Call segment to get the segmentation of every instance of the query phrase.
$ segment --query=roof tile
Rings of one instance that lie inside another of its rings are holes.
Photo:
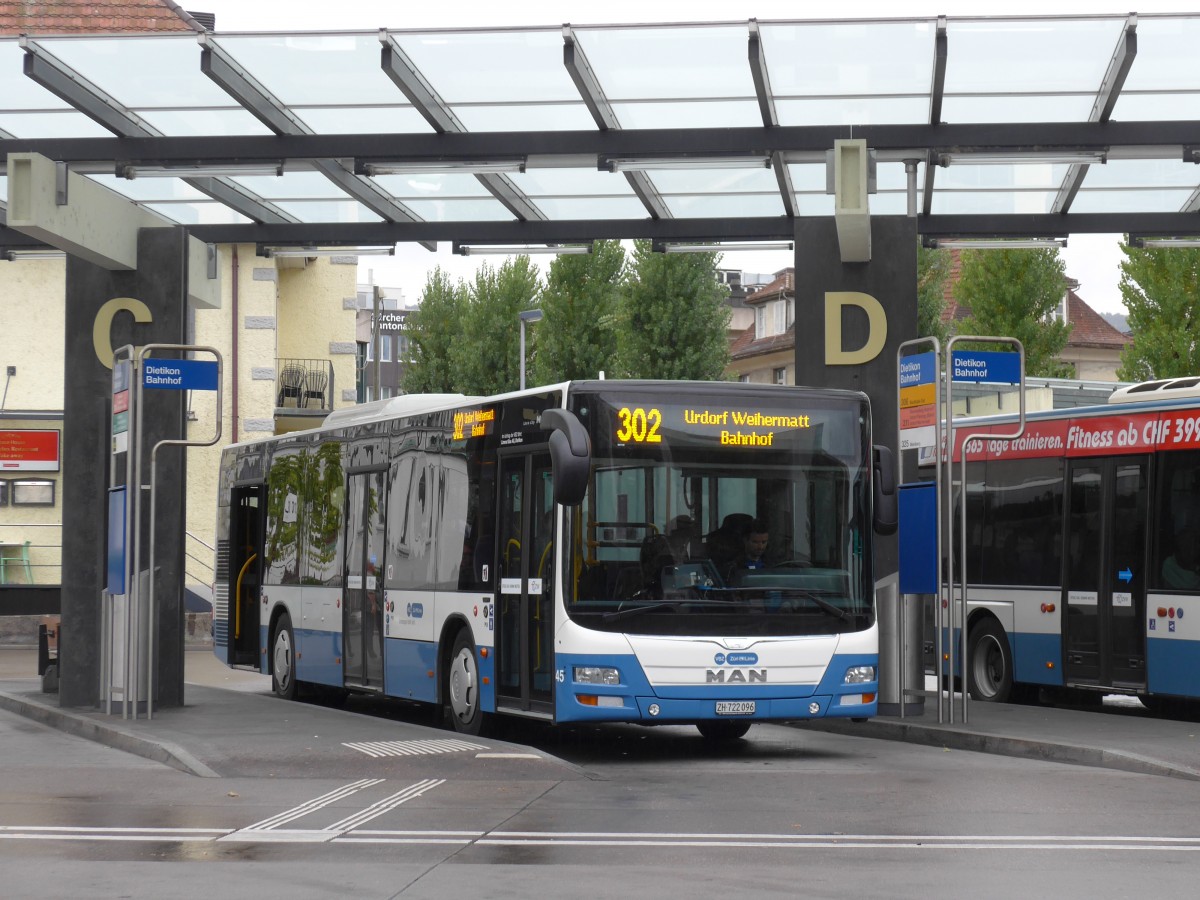
[[[0,35],[87,33],[192,32],[184,12],[170,0],[25,0],[0,0]]]

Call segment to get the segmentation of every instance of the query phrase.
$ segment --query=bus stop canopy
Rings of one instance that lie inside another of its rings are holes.
[[[914,215],[927,243],[984,237],[1053,239],[1084,232],[1179,238],[1200,235],[1200,66],[1200,14],[1123,16],[957,17],[840,21],[771,21],[358,32],[28,36],[0,39],[0,147],[5,152],[37,152],[89,177],[208,242],[255,242],[265,251],[312,246],[387,247],[401,241],[454,241],[457,249],[576,243],[602,238],[651,238],[658,242],[791,240],[797,217],[834,215],[826,158],[837,139],[864,138],[876,160],[872,215]],[[18,249],[38,242],[0,223],[0,249]]]

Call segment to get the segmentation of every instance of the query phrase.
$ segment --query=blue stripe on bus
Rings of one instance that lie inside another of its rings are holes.
[[[1196,696],[1200,691],[1200,686],[1196,674],[1196,661],[1200,654],[1200,642],[1183,640],[1148,638],[1146,648],[1148,681],[1147,688],[1151,693],[1184,696]]]
[[[301,681],[334,687],[343,686],[342,643],[340,633],[310,629],[298,630],[293,628],[298,646],[296,665],[297,669],[297,678]]]
[[[1056,686],[1063,684],[1062,647],[1061,636],[1057,634],[1029,633],[1018,633],[1010,637],[1010,646],[1014,662],[1014,678],[1016,682]]]
[[[878,681],[844,685],[845,673],[850,666],[870,665],[878,668],[878,654],[846,654],[834,655],[819,685],[765,685],[760,683],[731,685],[651,686],[635,655],[559,654],[556,667],[564,675],[555,692],[556,717],[559,722],[578,721],[693,721],[720,718],[715,714],[714,701],[752,699],[758,704],[752,719],[767,720],[810,718],[826,716],[868,717],[877,714],[877,699],[869,704],[842,704],[839,697],[878,693]],[[622,683],[618,685],[584,684],[572,681],[575,666],[613,667],[620,671]],[[620,698],[621,706],[585,705],[577,700],[577,695]],[[659,715],[651,716],[648,710],[651,703],[659,705]],[[812,703],[819,705],[816,713],[809,711]]]
[[[387,695],[404,699],[434,703],[437,696],[437,646],[433,642],[391,638],[385,641],[385,687]]]

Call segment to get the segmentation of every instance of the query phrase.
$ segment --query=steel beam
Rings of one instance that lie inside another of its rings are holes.
[[[600,131],[621,130],[618,118],[602,88],[582,48],[578,46],[570,24],[563,26],[564,52],[564,64]],[[667,219],[674,217],[655,186],[651,177],[646,172],[624,172],[625,178],[652,218]]]
[[[1111,58],[1089,115],[1089,122],[1108,122],[1137,53],[1136,14],[1130,14],[1124,30]],[[1070,165],[1053,203],[1052,212],[1064,213],[1069,210],[1089,170],[1089,164],[1077,163]]]
[[[794,240],[794,220],[781,216],[776,217],[592,220],[381,223],[319,223],[268,225],[194,225],[188,230],[199,239],[212,243],[253,243],[288,244],[321,243],[355,245],[456,240],[465,243],[526,244],[579,243],[603,239],[647,239],[673,242]],[[981,215],[921,215],[917,220],[918,233],[931,236],[1020,237],[1084,233],[1116,233],[1129,232],[1184,235],[1200,233],[1200,215],[1193,213],[1118,213],[1058,215],[1048,213],[1001,216]]]
[[[548,157],[554,165],[574,156],[578,165],[594,164],[598,156],[695,155],[743,154],[747,152],[824,153],[839,139],[861,138],[884,158],[902,159],[905,154],[969,152],[1100,150],[1127,148],[1126,158],[1139,158],[1154,150],[1156,159],[1183,146],[1200,146],[1199,120],[1039,123],[988,123],[795,126],[528,132],[483,132],[452,134],[213,135],[178,137],[29,138],[0,140],[0,152],[39,152],[51,158],[71,162],[122,160],[142,164],[195,162],[207,159],[265,161],[340,158],[482,160],[498,158],[531,157],[531,168],[538,164],[537,156]]]
[[[200,36],[203,47],[201,54],[201,71],[266,126],[279,135],[297,136],[311,134],[312,130],[284,104],[233,60],[205,34]],[[420,221],[417,216],[368,179],[362,178],[349,171],[335,158],[312,160],[313,167],[347,194],[387,221]]]
[[[162,137],[156,129],[33,41],[22,38],[21,45],[26,52],[23,64],[26,75],[121,138],[152,139]],[[255,221],[268,222],[297,222],[296,218],[226,179],[200,178],[184,180],[193,187]],[[56,159],[53,155],[42,153]]]
[[[449,106],[423,76],[391,35],[385,29],[380,31],[381,51],[381,67],[432,127],[440,134],[462,134],[467,130]],[[546,218],[533,201],[524,194],[513,180],[503,175],[491,174],[477,174],[476,179],[519,220],[540,220]]]

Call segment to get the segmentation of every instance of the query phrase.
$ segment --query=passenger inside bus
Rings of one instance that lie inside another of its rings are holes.
[[[1200,529],[1195,526],[1188,526],[1176,536],[1173,554],[1164,559],[1162,574],[1166,587],[1183,590],[1193,590],[1200,589]]]

